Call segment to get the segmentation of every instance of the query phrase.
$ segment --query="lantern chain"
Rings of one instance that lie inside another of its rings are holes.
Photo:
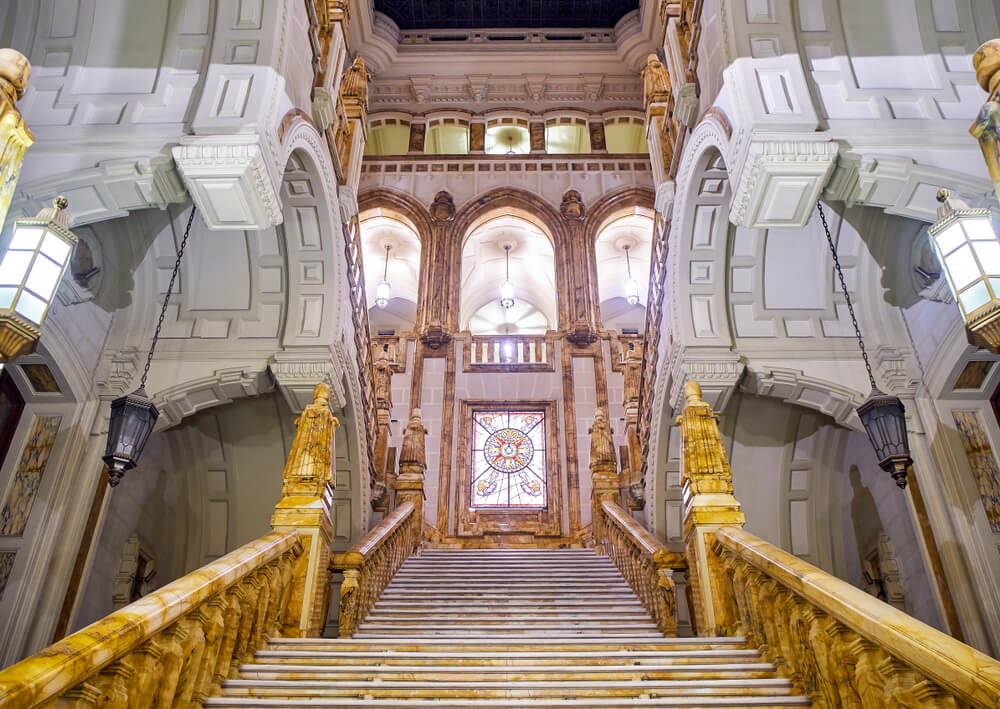
[[[197,207],[193,205],[189,216],[183,236],[178,249],[176,258],[166,292],[157,324],[155,329],[140,383],[140,389],[144,389],[151,364],[162,327],[183,256],[193,223]]]
[[[858,344],[872,389],[876,391],[877,387],[868,356],[845,279],[838,256],[836,247],[833,241],[822,203],[818,201],[817,207],[833,259],[834,266],[844,295]]]

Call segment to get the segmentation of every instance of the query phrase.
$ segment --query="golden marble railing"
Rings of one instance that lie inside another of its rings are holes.
[[[602,545],[604,553],[611,558],[645,607],[654,618],[660,631],[667,635],[677,635],[677,610],[675,586],[672,577],[672,569],[684,566],[683,556],[668,550],[666,546],[642,526],[623,508],[614,502],[606,500],[601,503],[604,521]]]
[[[197,707],[271,636],[279,633],[290,598],[294,563],[303,552],[297,531],[274,531],[173,582],[32,656],[0,672],[0,706],[22,708],[44,705],[68,709],[97,706],[120,709],[132,706]]]
[[[738,528],[725,527],[716,531],[713,550],[719,562],[712,586],[722,591],[715,632],[744,636],[810,699],[816,709],[839,707],[899,707],[944,709],[967,705],[984,709],[1000,707],[1000,662],[882,602],[859,589]]]
[[[351,637],[373,606],[398,569],[413,552],[420,540],[420,515],[415,514],[415,507],[412,501],[406,501],[400,505],[376,527],[371,530],[347,552],[335,556],[331,565],[332,570],[342,571],[344,576],[340,592],[339,631],[341,637]]]

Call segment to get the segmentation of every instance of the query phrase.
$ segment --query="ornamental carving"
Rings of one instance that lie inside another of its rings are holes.
[[[447,191],[439,191],[436,195],[430,207],[430,216],[436,221],[450,221],[454,219],[456,210],[452,196]]]
[[[582,220],[585,215],[585,210],[581,195],[577,190],[569,190],[564,195],[560,207],[560,211],[563,217],[567,219],[571,219]]]
[[[368,86],[371,76],[362,57],[358,56],[343,77],[340,89],[341,98],[346,102],[353,100],[366,108],[368,104]]]

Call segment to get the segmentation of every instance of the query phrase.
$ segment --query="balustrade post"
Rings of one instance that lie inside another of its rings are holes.
[[[629,508],[635,510],[643,509],[645,502],[645,481],[642,475],[642,449],[639,437],[639,409],[642,356],[641,350],[632,341],[625,345],[623,406],[625,413],[625,433],[627,446],[629,479],[623,482],[627,487]]]
[[[594,424],[588,431],[591,437],[590,458],[590,468],[592,476],[592,530],[596,546],[600,553],[609,553],[605,547],[608,533],[602,505],[604,501],[618,502],[620,498],[619,487],[620,483],[612,435],[613,431],[610,426],[606,410],[602,407],[598,407],[595,412]]]
[[[371,502],[373,508],[383,512],[388,510],[389,500],[388,489],[390,472],[388,468],[389,462],[388,456],[392,400],[391,395],[392,366],[387,351],[387,345],[378,354],[374,366],[374,388],[376,419],[376,434],[374,446],[374,456],[376,476]]]
[[[732,619],[727,618],[724,584],[728,583],[721,561],[712,549],[715,532],[723,526],[742,527],[746,520],[739,503],[733,495],[732,473],[719,430],[716,416],[709,405],[701,399],[701,390],[698,382],[690,381],[685,385],[686,405],[677,423],[680,427],[683,454],[681,475],[684,506],[684,537],[688,567],[688,579],[694,602],[692,613],[697,632],[703,636],[730,633]]]
[[[295,562],[288,605],[282,617],[282,634],[291,637],[318,637],[325,623],[329,596],[329,558],[333,535],[333,488],[334,432],[339,423],[328,408],[329,386],[323,382],[315,387],[313,404],[306,407],[297,421],[297,430],[283,475],[282,498],[277,505],[271,520],[272,529],[281,531],[298,530],[305,551]]]
[[[409,420],[404,433],[399,459],[399,474],[396,481],[396,506],[409,502],[413,504],[415,521],[414,526],[416,538],[413,543],[419,544],[423,534],[424,476],[426,465],[425,436],[428,432],[422,422],[421,411],[418,407],[411,410]]]

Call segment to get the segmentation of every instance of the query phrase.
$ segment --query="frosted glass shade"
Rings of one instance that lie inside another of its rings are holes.
[[[626,300],[631,305],[638,305],[640,301],[639,287],[638,282],[634,279],[630,278],[625,281],[624,286]]]
[[[509,280],[505,280],[500,287],[500,303],[505,308],[511,308],[514,304],[514,286]]]
[[[951,290],[968,325],[984,309],[993,311],[1000,303],[995,285],[1000,282],[1000,242],[993,228],[989,211],[984,209],[956,208],[949,202],[942,216],[930,229],[931,239]]]
[[[391,287],[389,282],[383,280],[376,285],[375,302],[376,306],[380,308],[386,308],[391,297]]]
[[[76,236],[56,222],[46,219],[33,218],[17,220],[10,243],[0,260],[0,310],[10,310],[40,327],[68,264],[73,249],[77,241]]]

